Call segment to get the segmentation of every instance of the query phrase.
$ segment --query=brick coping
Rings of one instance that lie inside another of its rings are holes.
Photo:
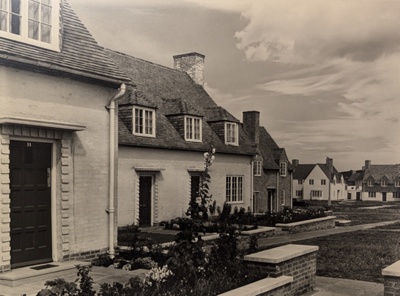
[[[293,244],[289,244],[283,246],[247,255],[244,258],[244,260],[253,262],[272,263],[277,264],[285,261],[311,253],[318,251],[319,247],[317,246],[301,245]]]
[[[387,276],[400,277],[400,260],[387,267],[382,270],[382,274],[383,276]]]
[[[314,222],[318,222],[330,220],[336,219],[336,216],[326,216],[328,217],[315,218],[313,219],[296,222],[288,223],[279,223],[274,226],[278,227],[293,227],[303,225],[310,224]]]
[[[218,295],[221,296],[254,296],[271,291],[278,288],[290,283],[293,281],[293,277],[289,276],[282,276],[275,278],[266,278],[250,284],[241,287]]]

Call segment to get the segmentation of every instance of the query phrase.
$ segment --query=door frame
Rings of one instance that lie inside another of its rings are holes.
[[[52,252],[52,259],[55,263],[58,259],[57,252],[57,215],[56,217],[57,209],[56,199],[57,194],[57,190],[56,186],[57,180],[56,181],[57,172],[56,168],[57,160],[57,140],[50,140],[34,138],[24,137],[20,137],[10,136],[10,141],[28,142],[47,143],[51,144],[51,166],[50,170],[51,182],[51,230]]]
[[[140,222],[140,177],[151,177],[151,189],[150,204],[151,202],[150,211],[150,226],[153,226],[154,220],[154,194],[155,176],[156,178],[155,174],[147,173],[138,173],[138,188],[137,193],[138,191],[137,198],[137,204],[138,208],[136,212],[137,214],[136,220],[138,225],[140,225],[139,220]]]

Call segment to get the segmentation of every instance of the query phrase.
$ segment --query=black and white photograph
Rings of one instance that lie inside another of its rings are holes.
[[[0,296],[325,296],[400,296],[400,0],[0,0]]]

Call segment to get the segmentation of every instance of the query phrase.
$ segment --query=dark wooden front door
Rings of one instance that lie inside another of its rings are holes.
[[[356,195],[356,200],[359,200],[357,201],[361,200],[361,192],[357,192]]]
[[[384,192],[382,194],[382,201],[387,201],[387,194],[388,193]]]
[[[191,199],[195,199],[199,196],[200,182],[200,176],[198,175],[192,175],[191,178]]]
[[[11,211],[11,224],[10,229],[11,233],[11,264],[13,268],[52,261],[51,218],[51,196],[50,179],[51,157],[51,144],[45,143],[26,142],[18,141],[11,141],[10,146],[10,165]]]
[[[139,185],[139,225],[144,226],[152,225],[151,224],[151,205],[152,187],[152,183],[153,177],[151,176],[140,176]]]

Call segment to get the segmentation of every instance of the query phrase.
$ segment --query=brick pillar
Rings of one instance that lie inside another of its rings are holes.
[[[245,256],[244,260],[248,266],[260,271],[260,272],[267,273],[272,277],[289,276],[293,277],[293,280],[291,284],[290,295],[300,295],[314,289],[316,280],[315,276],[316,272],[316,259],[318,248],[317,246],[311,246],[290,244],[283,246],[259,252]]]
[[[398,261],[393,264],[389,266],[382,270],[382,274],[384,277],[384,296],[400,296],[400,261]]]

